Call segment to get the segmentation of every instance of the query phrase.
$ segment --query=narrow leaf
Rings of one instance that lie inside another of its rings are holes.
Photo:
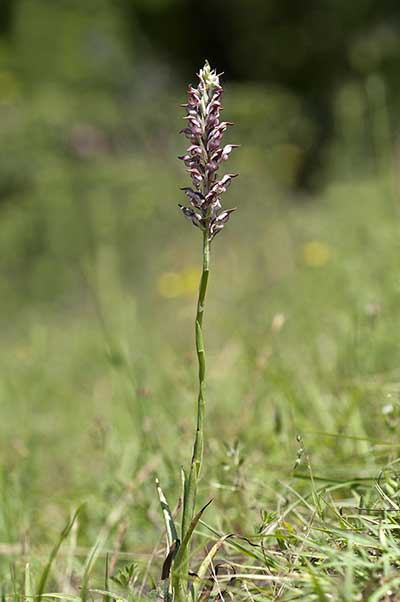
[[[168,578],[170,574],[172,563],[179,547],[179,541],[175,540],[171,546],[169,550],[168,554],[163,564],[162,571],[161,579],[164,580]]]
[[[207,507],[212,503],[213,499],[212,499],[206,504],[205,504],[195,516],[191,522],[187,531],[182,541],[178,552],[176,556],[174,570],[178,572],[181,567],[183,559],[184,560],[186,549],[187,551],[192,536],[195,529]]]
[[[167,537],[168,547],[170,549],[174,542],[179,540],[177,533],[172,514],[169,506],[165,496],[161,488],[160,484],[159,479],[156,479],[156,486],[164,519]]]

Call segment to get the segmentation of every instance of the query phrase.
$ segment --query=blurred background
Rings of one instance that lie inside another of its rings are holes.
[[[0,419],[3,489],[8,493],[0,514],[1,541],[20,541],[23,536],[51,539],[67,509],[84,497],[92,501],[86,536],[90,542],[113,501],[138,468],[153,462],[172,492],[179,478],[179,465],[190,456],[196,369],[193,351],[193,317],[200,263],[200,236],[176,209],[188,179],[178,158],[186,144],[179,134],[186,88],[206,59],[225,76],[224,118],[236,122],[228,141],[240,144],[227,170],[240,173],[226,196],[226,204],[239,209],[215,244],[207,323],[210,375],[209,479],[216,481],[237,478],[237,440],[247,449],[262,481],[290,469],[296,456],[298,430],[349,433],[361,439],[342,442],[340,467],[335,440],[309,435],[308,443],[319,464],[335,471],[354,464],[358,474],[375,462],[361,438],[376,433],[389,437],[397,424],[399,346],[393,335],[398,325],[398,191],[400,80],[400,6],[398,0],[229,0],[86,0],[0,0],[0,363]],[[140,531],[143,548],[153,541],[154,495],[150,476],[131,517],[131,538]],[[221,519],[234,522],[240,514],[239,501]],[[223,491],[216,506],[225,504]]]
[[[354,177],[357,172],[370,174],[387,162],[388,144],[397,140],[398,121],[400,50],[400,11],[397,0],[359,0],[355,2],[310,0],[295,7],[291,1],[231,0],[228,11],[223,0],[206,0],[196,7],[183,0],[93,0],[89,2],[31,0],[2,0],[0,11],[0,98],[2,153],[0,169],[1,253],[1,297],[9,312],[18,302],[71,300],[80,286],[77,266],[109,245],[118,258],[118,267],[125,282],[132,284],[132,258],[141,268],[135,278],[143,278],[156,267],[142,243],[161,231],[166,239],[171,226],[182,236],[183,227],[174,212],[179,197],[176,189],[185,177],[174,157],[185,145],[177,135],[181,124],[178,103],[183,100],[187,82],[196,80],[195,74],[206,58],[224,74],[227,90],[227,116],[239,124],[231,138],[243,145],[237,160],[243,173],[242,190],[248,194],[256,179],[303,195],[320,190],[334,175]]]

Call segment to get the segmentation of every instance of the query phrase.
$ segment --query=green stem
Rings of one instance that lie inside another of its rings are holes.
[[[210,257],[209,229],[207,224],[203,234],[203,266],[199,289],[195,326],[195,336],[199,373],[199,389],[197,405],[197,421],[193,452],[188,481],[185,486],[183,505],[182,526],[181,538],[183,539],[195,514],[197,494],[197,487],[203,459],[205,407],[204,388],[206,367],[205,364],[205,351],[203,341],[203,320],[207,287],[209,275]],[[190,547],[188,546],[185,559],[182,565],[181,585],[180,590],[186,589],[187,585],[187,577],[189,566]],[[180,600],[180,593],[177,592],[176,600]],[[183,596],[182,600],[187,600]]]

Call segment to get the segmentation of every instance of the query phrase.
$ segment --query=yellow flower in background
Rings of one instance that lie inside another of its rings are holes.
[[[200,270],[196,268],[188,268],[178,272],[166,272],[160,275],[158,282],[158,290],[161,296],[169,299],[192,294],[198,290],[200,275]]]
[[[313,267],[321,267],[328,263],[331,258],[333,254],[332,249],[329,245],[323,242],[319,241],[310,241],[304,245],[303,250],[303,259],[306,266]]]

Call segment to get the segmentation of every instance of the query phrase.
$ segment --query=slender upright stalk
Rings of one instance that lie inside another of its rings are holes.
[[[203,459],[204,441],[205,401],[204,391],[206,367],[204,342],[203,337],[203,320],[210,265],[210,244],[208,236],[208,231],[204,229],[203,238],[203,266],[199,289],[195,326],[195,333],[196,349],[198,361],[198,367],[199,387],[197,405],[197,420],[196,431],[189,477],[185,494],[182,524],[182,536],[186,533],[195,512],[195,508],[197,493],[197,485],[200,474]]]
[[[181,532],[183,538],[188,531],[195,514],[197,494],[197,488],[203,460],[204,444],[205,398],[204,387],[206,370],[205,351],[203,337],[203,320],[210,265],[210,245],[208,227],[203,231],[203,265],[199,288],[195,325],[195,339],[198,362],[198,370],[199,386],[197,402],[197,417],[196,430],[192,458],[188,480],[185,484],[183,504],[182,525]],[[187,602],[187,577],[189,570],[190,547],[188,546],[184,553],[179,575],[175,575],[174,602]]]

